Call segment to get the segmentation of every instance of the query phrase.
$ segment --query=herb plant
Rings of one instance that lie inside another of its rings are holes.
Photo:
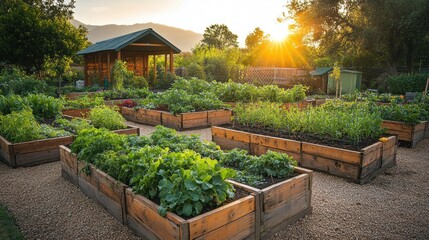
[[[121,114],[117,111],[119,109],[115,106],[111,107],[105,105],[101,105],[103,106],[98,106],[92,109],[89,113],[89,119],[93,125],[97,128],[105,128],[109,130],[115,130],[122,129],[126,128],[125,121],[125,120]]]

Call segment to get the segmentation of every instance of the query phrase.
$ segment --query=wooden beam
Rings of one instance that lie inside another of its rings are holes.
[[[121,60],[122,55],[121,57],[121,51],[120,49],[117,53],[117,60]]]
[[[130,46],[147,46],[152,47],[150,46],[159,47],[166,47],[166,45],[165,44],[161,44],[147,43],[134,43],[127,45]]]
[[[172,49],[170,53],[170,59],[169,57],[170,63],[169,65],[170,69],[170,73],[174,75],[174,53]]]
[[[157,70],[156,67],[156,55],[153,55],[154,70],[154,82],[156,82],[157,71],[155,70]]]
[[[166,79],[167,73],[167,54],[165,54],[164,57],[164,79]]]
[[[110,51],[107,55],[107,71],[108,81],[110,85],[111,80],[111,76],[110,72],[111,74],[110,61]]]
[[[98,55],[98,68],[99,84],[103,81],[102,67],[101,54],[100,52]]]
[[[88,84],[89,79],[88,78],[88,59],[87,55],[84,55],[84,85],[87,86]]]

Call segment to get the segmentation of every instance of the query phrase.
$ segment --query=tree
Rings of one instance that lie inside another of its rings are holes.
[[[246,48],[251,51],[257,47],[261,46],[264,42],[269,41],[269,35],[264,33],[259,27],[256,27],[252,33],[248,34],[245,40]]]
[[[207,46],[210,48],[214,47],[215,48],[223,50],[223,49],[230,48],[238,47],[238,43],[237,40],[238,36],[234,34],[230,31],[226,25],[222,24],[215,24],[206,28],[203,37],[202,42],[201,40],[202,45]]]
[[[55,62],[59,66],[65,66],[75,54],[86,46],[87,42],[85,29],[81,27],[76,29],[69,21],[72,17],[72,10],[74,6],[74,0],[67,4],[62,0],[49,0],[45,1],[39,0],[3,0],[0,4],[0,62],[19,66],[24,68],[27,73],[37,72],[40,75],[47,67],[51,63]],[[59,71],[63,69],[55,68]]]
[[[362,0],[289,0],[286,6],[289,10],[288,14],[296,23],[296,31],[301,32],[301,36],[324,50],[323,54],[335,59],[339,55],[360,59],[363,63],[362,58],[369,59],[375,59],[378,64],[384,65],[389,73],[396,74],[396,66],[404,64],[412,71],[412,64],[417,55],[416,49],[422,45],[429,45],[429,5],[426,0],[417,0],[413,1],[403,0],[382,0],[378,1]],[[353,58],[348,60],[353,64]]]

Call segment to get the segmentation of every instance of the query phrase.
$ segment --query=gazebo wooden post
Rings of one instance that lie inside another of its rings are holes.
[[[154,71],[154,81],[156,81],[157,74],[156,67],[156,56],[154,53],[153,57]]]
[[[84,55],[84,85],[87,86],[88,84],[88,59],[87,55]]]
[[[167,73],[167,54],[165,54],[164,57],[164,71],[165,75],[164,73],[164,79],[166,79]]]
[[[110,84],[111,80],[111,75],[110,60],[110,52],[108,52],[107,55],[107,71],[108,81]]]
[[[170,52],[169,60],[170,60],[169,66],[170,70],[171,75],[172,74],[174,74],[174,65],[173,67],[174,63],[174,54],[172,49]]]
[[[122,55],[121,57],[121,51],[120,49],[117,53],[117,60],[121,60]]]
[[[101,54],[100,52],[98,55],[98,71],[99,83],[103,81],[102,70]]]

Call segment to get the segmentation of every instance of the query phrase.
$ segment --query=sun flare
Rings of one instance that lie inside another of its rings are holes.
[[[277,42],[280,42],[287,38],[287,37],[289,34],[289,32],[288,25],[283,23],[277,23],[273,25],[272,25],[270,29],[267,30],[267,32],[270,36],[270,40]]]

